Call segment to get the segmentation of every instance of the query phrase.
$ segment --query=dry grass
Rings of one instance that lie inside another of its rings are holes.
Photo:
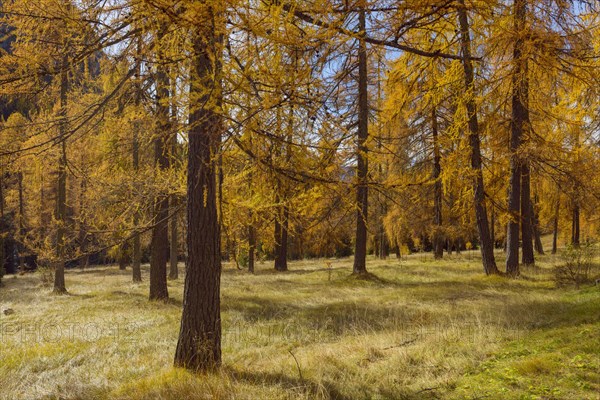
[[[522,279],[514,280],[483,276],[474,252],[434,262],[430,256],[416,255],[404,260],[369,260],[368,268],[377,279],[359,280],[350,278],[351,259],[293,262],[288,273],[275,273],[264,263],[253,276],[226,265],[223,276],[223,344],[224,366],[221,373],[197,376],[171,366],[178,333],[183,280],[168,282],[172,300],[166,304],[147,301],[147,269],[143,285],[131,284],[129,274],[111,266],[67,273],[68,296],[54,296],[42,285],[37,274],[6,278],[0,292],[0,307],[15,309],[13,316],[0,315],[0,395],[7,399],[183,399],[443,399],[450,398],[529,399],[600,399],[600,287],[556,288],[551,279],[552,256],[542,258],[541,268],[526,270]]]

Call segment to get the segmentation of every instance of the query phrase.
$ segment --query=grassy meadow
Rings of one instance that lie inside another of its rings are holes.
[[[123,272],[114,266],[67,271],[68,296],[52,296],[40,272],[13,277],[6,276],[0,289],[0,309],[13,309],[14,314],[0,314],[0,398],[16,399],[600,399],[600,286],[556,287],[551,268],[561,260],[550,255],[539,258],[538,268],[525,268],[520,280],[483,276],[476,252],[465,252],[435,262],[430,255],[415,254],[404,259],[368,260],[368,270],[375,275],[367,280],[350,277],[352,259],[291,261],[289,273],[273,273],[270,263],[259,264],[254,276],[225,263],[222,280],[223,370],[200,376],[172,367],[180,320],[183,279],[168,282],[171,299],[167,304],[147,301],[148,270],[144,268],[144,284],[131,284],[130,270]]]

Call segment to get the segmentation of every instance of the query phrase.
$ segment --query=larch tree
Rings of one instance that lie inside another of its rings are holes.
[[[480,144],[481,144],[477,111],[477,106],[475,102],[475,92],[474,71],[472,59],[470,31],[466,6],[464,0],[460,0],[459,5],[457,9],[459,22],[461,43],[462,61],[464,72],[466,103],[468,122],[471,167],[473,175],[473,184],[474,204],[481,249],[483,267],[486,274],[499,274],[495,261],[485,200],[485,193]]]
[[[192,7],[186,12],[187,20],[194,21],[191,27],[191,49],[190,106],[188,138],[187,219],[188,223],[187,238],[188,258],[186,271],[181,324],[175,356],[175,365],[199,371],[213,369],[221,364],[221,334],[220,289],[221,264],[219,223],[217,213],[216,160],[223,128],[222,103],[222,64],[223,38],[225,34],[225,8],[223,4],[207,4],[203,2],[194,2]]]

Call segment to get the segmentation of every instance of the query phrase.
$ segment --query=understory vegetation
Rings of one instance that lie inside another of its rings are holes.
[[[239,270],[232,264],[224,264],[222,284],[223,366],[217,373],[195,374],[172,366],[181,315],[183,279],[169,281],[169,302],[148,302],[146,285],[131,283],[130,273],[115,266],[68,270],[66,274],[71,288],[67,296],[54,296],[41,280],[39,272],[5,278],[0,298],[0,308],[13,310],[11,315],[0,314],[0,385],[2,398],[83,399],[264,399],[597,399],[600,392],[600,287],[592,284],[557,285],[554,268],[564,263],[562,256],[540,256],[536,267],[524,267],[518,280],[481,274],[478,252],[465,252],[435,261],[431,255],[416,254],[400,259],[368,260],[369,276],[351,276],[352,259],[325,259],[291,262],[288,273],[273,272],[270,263],[258,264],[254,276]],[[590,276],[598,276],[597,262],[591,267]],[[142,267],[144,281],[148,279],[148,266]]]

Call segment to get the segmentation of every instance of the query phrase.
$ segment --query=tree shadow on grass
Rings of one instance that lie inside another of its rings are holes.
[[[308,395],[312,398],[323,397],[333,400],[351,400],[351,398],[341,393],[332,383],[325,381],[317,382],[301,377],[296,378],[280,373],[255,372],[234,370],[236,369],[228,368],[223,371],[234,380],[257,386],[263,386],[266,384],[281,387],[287,391],[290,391],[290,399],[296,393],[300,392]]]
[[[478,289],[487,288],[484,284],[476,283],[462,284],[458,282],[436,282],[405,285],[405,289],[413,288],[416,293],[409,293],[410,298],[418,300],[407,303],[389,301],[385,303],[346,301],[332,301],[314,304],[249,296],[232,296],[224,299],[222,307],[224,311],[233,311],[239,313],[247,324],[260,323],[281,324],[286,326],[287,333],[311,340],[310,335],[318,338],[320,332],[332,336],[353,333],[372,333],[386,331],[408,331],[434,325],[442,330],[446,325],[463,325],[488,329],[493,326],[512,330],[517,329],[522,333],[533,330],[600,322],[600,315],[597,311],[600,299],[593,299],[586,301],[566,301],[558,299],[543,300],[514,297],[511,293],[493,292],[486,293]],[[461,301],[468,301],[467,306],[461,309]],[[456,308],[448,314],[448,304]],[[426,293],[418,293],[423,287]]]

